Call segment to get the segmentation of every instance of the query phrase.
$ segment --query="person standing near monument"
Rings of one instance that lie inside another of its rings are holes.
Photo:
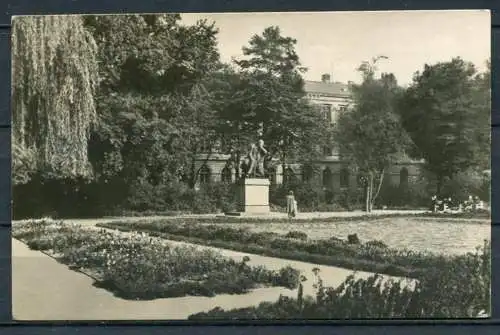
[[[288,217],[290,220],[295,217],[296,217],[297,213],[297,202],[295,199],[293,191],[289,191],[287,198],[287,211]]]

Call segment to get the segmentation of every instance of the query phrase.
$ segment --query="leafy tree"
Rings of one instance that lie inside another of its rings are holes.
[[[94,135],[92,145],[93,162],[108,179],[112,176],[125,182],[140,178],[154,185],[177,180],[184,175],[192,185],[196,179],[197,172],[192,169],[195,155],[213,133],[212,97],[208,90],[210,74],[218,69],[219,57],[216,47],[216,30],[213,24],[201,21],[192,26],[184,26],[179,23],[179,15],[161,15],[89,16],[86,22],[99,44],[101,65],[100,72],[102,79],[99,92],[99,127]]]
[[[217,118],[219,121],[216,133],[220,134],[221,152],[230,155],[228,166],[235,169],[237,179],[241,176],[240,164],[242,157],[246,154],[249,149],[249,144],[254,141],[260,127],[255,121],[256,116],[252,108],[249,108],[249,100],[246,89],[248,88],[247,79],[243,74],[239,73],[230,65],[224,64],[218,72],[214,73],[213,80],[212,91],[215,103],[214,108],[217,112]]]
[[[289,37],[282,37],[279,27],[267,27],[261,35],[256,35],[251,38],[248,46],[243,48],[243,53],[248,58],[234,62],[240,67],[242,79],[240,95],[241,106],[238,110],[241,119],[253,124],[252,130],[261,128],[258,134],[264,139],[271,153],[277,153],[285,171],[287,160],[312,160],[312,156],[319,153],[316,147],[322,141],[324,132],[324,122],[306,100],[302,75],[305,70],[301,65],[298,56],[295,51],[296,40]]]
[[[399,107],[404,127],[410,135],[418,150],[419,155],[425,159],[427,169],[435,174],[437,179],[437,194],[441,193],[442,186],[446,179],[451,179],[459,172],[474,167],[484,169],[489,169],[489,163],[490,101],[490,93],[489,74],[478,74],[473,64],[466,62],[459,58],[455,58],[448,62],[442,62],[432,65],[425,65],[423,72],[417,72],[414,77],[413,84],[406,90]]]
[[[96,109],[94,98],[97,81],[97,49],[93,38],[85,29],[81,18],[74,16],[32,16],[14,18],[12,30],[12,57],[13,79],[12,103],[13,111],[13,179],[15,184],[28,182],[33,173],[42,172],[45,177],[62,179],[66,178],[89,177],[92,172],[87,156],[87,146],[90,130],[96,119]]]
[[[354,100],[352,109],[340,115],[334,129],[334,139],[340,150],[341,157],[349,162],[352,168],[356,168],[364,180],[365,192],[365,211],[370,212],[381,188],[386,169],[398,160],[407,147],[408,143],[407,135],[401,125],[396,109],[396,100],[400,92],[395,77],[391,74],[384,74],[380,77],[376,76],[376,63],[379,58],[375,58],[370,62],[364,62],[358,69],[363,77],[363,82],[359,85],[352,85],[353,100]]]

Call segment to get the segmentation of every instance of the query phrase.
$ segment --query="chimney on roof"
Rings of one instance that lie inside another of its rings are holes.
[[[324,83],[330,83],[331,78],[330,74],[323,74],[321,77],[321,81]]]

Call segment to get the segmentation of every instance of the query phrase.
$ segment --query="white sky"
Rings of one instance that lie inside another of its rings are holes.
[[[360,63],[378,55],[388,56],[389,60],[380,60],[379,69],[384,72],[394,72],[399,83],[404,85],[410,83],[414,72],[423,68],[424,64],[451,60],[452,57],[459,56],[474,63],[480,70],[484,70],[486,60],[490,58],[491,24],[489,11],[474,11],[403,11],[381,12],[334,12],[250,13],[182,14],[182,23],[191,24],[202,18],[214,21],[219,29],[218,40],[222,60],[228,62],[233,57],[242,58],[242,49],[253,35],[262,33],[265,28],[272,25],[279,26],[283,35],[297,39],[296,49],[302,63],[308,70],[304,77],[308,80],[320,80],[321,74],[330,73],[333,81],[359,81],[360,77],[355,70]]]

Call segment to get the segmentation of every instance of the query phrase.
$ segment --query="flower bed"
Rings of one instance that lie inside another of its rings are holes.
[[[219,293],[240,294],[261,286],[282,286],[293,290],[298,284],[299,272],[293,268],[285,267],[278,271],[271,271],[261,267],[252,267],[247,264],[248,258],[238,262],[209,250],[200,250],[193,247],[170,247],[163,240],[149,237],[144,234],[131,234],[127,236],[106,231],[86,229],[79,226],[50,221],[40,221],[15,224],[12,230],[13,237],[23,241],[32,249],[48,252],[65,264],[91,275],[96,279],[98,286],[105,288],[126,299],[149,299],[190,295],[212,296]]]
[[[310,240],[305,233],[294,231],[284,235],[270,232],[254,232],[245,228],[235,228],[218,225],[197,224],[180,222],[173,224],[168,220],[158,220],[154,221],[128,222],[115,222],[103,224],[99,226],[126,231],[138,231],[167,239],[194,243],[262,255],[326,265],[337,266],[349,269],[416,278],[423,272],[433,272],[445,267],[453,260],[463,256],[446,256],[425,252],[417,252],[410,250],[400,250],[392,249],[377,241],[372,241],[362,244],[352,244],[335,238],[318,240]]]
[[[318,275],[316,289],[316,297],[303,297],[301,287],[296,299],[281,296],[275,303],[265,302],[255,307],[236,309],[226,311],[218,307],[206,312],[191,315],[188,320],[241,319],[361,319],[403,318],[407,319],[426,318],[462,318],[487,317],[490,313],[490,279],[491,275],[490,258],[490,244],[486,243],[482,251],[475,254],[470,253],[463,257],[452,261],[438,272],[424,272],[412,287],[394,279],[384,281],[378,274],[366,279],[355,280],[353,275],[349,277],[337,288],[325,288]]]

